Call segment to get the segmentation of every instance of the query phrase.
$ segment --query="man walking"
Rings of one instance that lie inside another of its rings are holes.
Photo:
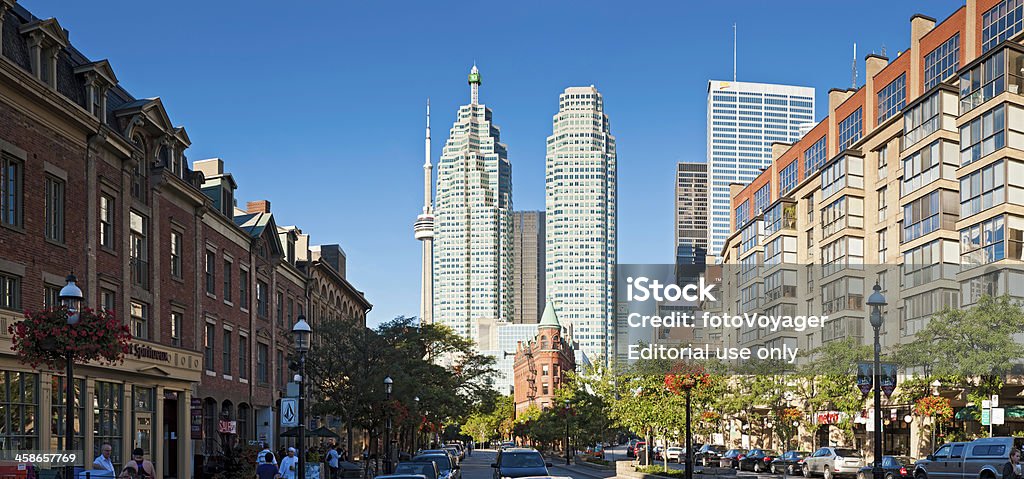
[[[327,465],[329,469],[329,479],[336,479],[338,474],[340,456],[336,444],[332,443],[329,447],[326,457]]]

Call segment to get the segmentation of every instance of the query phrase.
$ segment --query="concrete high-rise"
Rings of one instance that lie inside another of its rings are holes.
[[[723,244],[730,233],[730,202],[729,185],[733,183],[748,183],[755,179],[772,161],[772,143],[793,143],[801,137],[801,127],[814,120],[814,89],[807,87],[741,82],[732,82],[711,80],[708,84],[707,111],[707,162],[710,185],[709,199],[711,226],[708,239],[711,255],[720,257]],[[760,212],[750,211],[752,217]]]
[[[492,124],[492,111],[478,102],[481,77],[475,64],[469,75],[472,102],[460,107],[438,164],[435,210],[433,259],[434,279],[434,322],[448,326],[461,336],[479,342],[480,325],[510,320],[512,316],[512,194],[511,165],[507,158],[506,146],[501,143],[498,127]]]
[[[708,179],[707,164],[702,162],[679,162],[677,166],[675,201],[675,225],[676,269],[677,280],[681,282],[685,278],[693,278],[695,273],[703,268],[706,263],[708,240]]]
[[[433,322],[433,254],[434,220],[432,202],[432,176],[430,124],[430,105],[428,99],[426,109],[425,160],[423,165],[424,173],[424,202],[422,211],[414,223],[414,237],[422,243],[421,262],[421,297],[419,313],[419,319],[422,324],[429,324]]]
[[[615,138],[611,135],[608,116],[604,112],[603,98],[594,86],[567,88],[560,96],[560,109],[553,119],[553,134],[547,138],[546,171],[546,258],[547,294],[565,324],[572,329],[574,342],[595,363],[607,364],[614,350],[615,271],[616,259],[616,208],[617,176]]]
[[[542,314],[546,296],[545,287],[545,213],[541,211],[518,211],[513,213],[513,248],[514,266],[513,271],[514,303],[513,324],[535,324],[539,322]]]

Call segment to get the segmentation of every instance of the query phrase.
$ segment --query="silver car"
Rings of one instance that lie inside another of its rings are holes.
[[[820,475],[826,479],[831,479],[838,476],[856,477],[864,461],[860,453],[856,449],[832,447],[823,447],[804,459],[803,475],[808,478]]]

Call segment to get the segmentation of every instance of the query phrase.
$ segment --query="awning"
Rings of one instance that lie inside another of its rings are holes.
[[[954,420],[967,421],[976,421],[980,419],[980,414],[978,406],[973,405],[964,407],[958,409],[954,415]]]

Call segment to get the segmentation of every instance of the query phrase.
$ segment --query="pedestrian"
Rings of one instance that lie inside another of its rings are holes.
[[[340,455],[335,444],[331,443],[329,447],[326,457],[326,462],[329,469],[329,479],[335,479],[337,476],[339,467]]]
[[[467,455],[471,457],[474,447],[474,441],[470,440],[467,445]]]
[[[280,461],[279,470],[280,476],[285,479],[296,479],[298,472],[298,465],[297,450],[293,447],[289,447],[287,450],[287,455]]]
[[[126,469],[130,468],[134,470],[134,477],[141,479],[152,479],[156,477],[154,467],[152,463],[144,458],[145,451],[141,448],[135,448],[132,453],[133,459],[126,465]]]
[[[256,479],[277,479],[281,477],[279,473],[278,468],[276,465],[277,461],[272,452],[267,451],[259,456],[257,459],[259,464],[256,469]]]
[[[109,476],[113,477],[115,473],[114,465],[111,460],[112,447],[108,442],[101,445],[101,454],[94,459],[93,466],[94,470],[100,470],[105,471],[104,474],[109,471]]]
[[[1002,479],[1022,479],[1022,466],[1020,461],[1021,457],[1021,450],[1012,447],[1008,457],[1008,462],[1004,464],[1003,469]]]
[[[264,464],[267,459],[271,460],[270,464],[277,466],[277,461],[275,456],[270,450],[268,444],[264,442],[261,444],[262,450],[258,453],[257,458],[257,465]]]

